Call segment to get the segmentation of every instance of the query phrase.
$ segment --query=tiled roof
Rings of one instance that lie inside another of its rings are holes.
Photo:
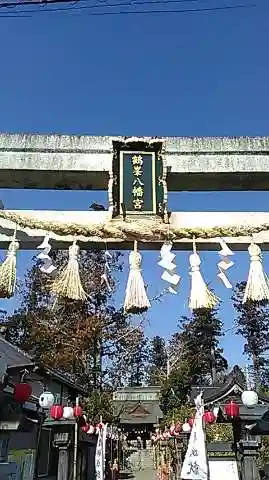
[[[8,367],[13,367],[28,366],[33,365],[33,361],[31,357],[25,352],[24,352],[17,347],[11,344],[7,341],[1,336],[0,337],[0,356],[4,358],[7,363]]]
[[[13,368],[28,367],[33,366],[37,363],[33,361],[30,355],[14,345],[10,343],[6,340],[0,334],[0,357],[3,357],[8,366],[9,369]],[[79,385],[74,381],[70,380],[67,376],[45,366],[37,365],[39,367],[44,368],[48,375],[66,385],[67,385],[75,390],[79,391],[84,394],[86,393],[86,389]]]

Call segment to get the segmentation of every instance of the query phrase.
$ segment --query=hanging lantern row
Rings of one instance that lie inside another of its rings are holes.
[[[72,419],[78,419],[82,417],[83,413],[82,407],[78,405],[74,406],[64,406],[59,404],[55,404],[55,397],[50,391],[45,391],[40,395],[39,399],[39,403],[40,407],[46,410],[50,410],[50,415],[54,420],[67,419],[65,420]]]
[[[154,443],[164,440],[169,440],[170,438],[174,438],[179,437],[181,433],[190,433],[194,424],[194,419],[195,418],[191,417],[182,424],[178,422],[171,425],[171,427],[162,432],[157,429],[155,434],[151,438]],[[216,418],[215,414],[211,411],[206,411],[203,416],[203,419],[206,424],[211,424],[215,422]]]
[[[194,422],[194,418],[190,418],[183,423],[184,424],[177,423],[172,424],[170,428],[162,432],[158,429],[156,429],[156,433],[151,438],[154,443],[156,443],[159,441],[168,440],[171,438],[175,438],[180,436],[180,433],[190,433],[192,429]],[[232,420],[240,418],[240,408],[235,400],[230,400],[224,407],[224,412],[228,419]],[[258,403],[258,396],[256,392],[251,390],[247,390],[242,393],[241,399],[243,404],[248,408],[254,408]],[[203,419],[205,423],[209,425],[214,423],[216,421],[218,408],[214,411],[206,411],[203,415]]]
[[[98,435],[99,431],[104,428],[104,424],[101,422],[95,425],[90,424],[87,420],[86,416],[84,415],[80,406],[70,407],[72,406],[53,405],[50,409],[50,415],[55,421],[64,419],[65,420],[70,420],[75,419],[77,420],[81,418],[86,422],[81,427],[82,432],[92,435],[94,434]]]
[[[72,406],[53,405],[50,409],[50,416],[55,420],[67,419],[66,420],[76,419],[80,418],[82,415],[82,408],[79,406],[72,407]]]
[[[81,428],[82,432],[83,432],[89,435],[94,435],[94,434],[98,435],[100,430],[101,430],[104,428],[104,424],[101,422],[95,425],[91,424],[87,422]],[[109,436],[108,434],[107,436]]]
[[[172,424],[170,428],[165,430],[166,431],[162,432],[158,429],[156,429],[155,435],[152,435],[151,439],[155,444],[159,441],[168,440],[172,438],[175,438],[180,437],[181,432],[182,433],[190,433],[194,422],[194,418],[190,418],[187,420],[182,424],[178,422],[176,424]]]

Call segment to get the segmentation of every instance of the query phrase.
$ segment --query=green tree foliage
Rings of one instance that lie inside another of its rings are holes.
[[[252,302],[242,303],[244,293],[246,286],[246,282],[236,283],[232,299],[237,315],[235,320],[237,329],[235,334],[243,336],[244,342],[244,352],[252,362],[256,378],[265,386],[268,386],[269,376],[268,368],[269,364],[267,356],[269,348],[269,302]]]
[[[150,348],[150,356],[149,379],[149,383],[152,385],[161,385],[165,379],[167,375],[167,354],[165,341],[161,336],[156,336],[152,338]]]
[[[194,417],[195,413],[195,408],[188,405],[182,405],[170,410],[167,415],[163,418],[162,426],[166,426],[169,427],[174,423],[178,423],[182,424],[187,420]]]
[[[213,310],[205,309],[193,311],[192,318],[183,317],[180,322],[180,332],[175,333],[171,339],[170,348],[170,352],[175,359],[174,366],[169,377],[165,383],[162,390],[162,408],[165,413],[187,401],[192,385],[210,384],[218,382],[218,376],[222,374],[226,371],[228,365],[227,360],[222,356],[223,351],[219,347],[219,339],[222,334],[222,323],[218,316],[217,308]]]
[[[162,386],[161,393],[161,408],[165,416],[169,416],[171,411],[172,412],[176,410],[183,405],[185,406],[188,405],[188,396],[190,392],[192,382],[191,377],[192,373],[189,366],[185,363],[181,362],[179,366],[171,372],[170,376],[166,379]]]
[[[191,368],[193,384],[198,384],[211,383],[215,381],[214,376],[226,370],[228,365],[227,360],[222,356],[223,350],[219,348],[219,339],[222,335],[222,322],[218,317],[218,313],[217,309],[201,309],[193,312],[191,319],[183,317],[181,321],[181,332],[176,336],[176,340],[179,346],[179,352],[181,359],[187,363]]]
[[[83,408],[87,415],[89,422],[94,424],[99,422],[101,417],[104,422],[112,423],[114,421],[113,402],[113,397],[112,392],[108,391],[103,391],[101,392],[97,390],[92,390],[89,394],[83,405]]]

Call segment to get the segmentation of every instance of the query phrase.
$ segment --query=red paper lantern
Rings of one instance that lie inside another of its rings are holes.
[[[55,405],[51,407],[50,412],[51,417],[55,420],[58,420],[62,418],[63,416],[63,407],[60,405]]]
[[[216,419],[214,413],[211,411],[206,411],[203,416],[203,418],[205,422],[205,423],[210,424],[214,423],[214,422]]]
[[[23,404],[24,403],[29,399],[32,393],[32,388],[30,384],[26,383],[22,383],[15,385],[13,394],[14,398],[19,404]]]
[[[240,414],[240,410],[238,404],[233,400],[229,401],[224,407],[224,413],[230,418],[238,418]]]
[[[79,406],[75,406],[73,409],[73,414],[75,418],[78,418],[82,416],[82,408]]]
[[[194,417],[193,419],[192,417],[188,419],[188,422],[191,427],[193,427],[194,421]]]
[[[90,426],[87,422],[84,426],[82,426],[81,430],[86,433],[88,432]]]

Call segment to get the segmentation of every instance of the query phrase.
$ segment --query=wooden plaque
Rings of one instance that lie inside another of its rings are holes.
[[[114,216],[121,215],[156,215],[163,216],[166,209],[167,196],[166,193],[166,170],[164,166],[160,144],[152,145],[145,144],[143,145],[129,145],[124,148],[117,147],[114,157],[113,166],[113,194]]]

